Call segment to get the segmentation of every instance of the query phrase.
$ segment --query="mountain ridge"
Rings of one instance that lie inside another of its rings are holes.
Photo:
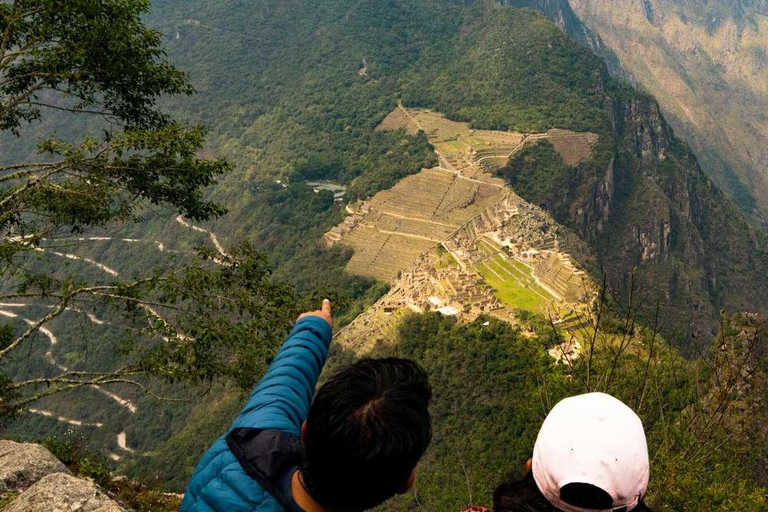
[[[667,0],[637,0],[617,2],[606,0],[568,0],[579,20],[600,37],[628,78],[656,96],[675,129],[690,143],[708,174],[756,221],[764,223],[768,188],[765,170],[768,165],[768,121],[764,113],[768,107],[766,63],[768,24],[768,8],[763,0],[732,2],[693,0],[678,2]]]

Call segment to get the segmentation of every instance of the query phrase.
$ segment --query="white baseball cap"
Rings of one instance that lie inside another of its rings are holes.
[[[641,420],[629,407],[614,397],[601,393],[591,393],[565,399],[556,405],[543,423],[534,448],[532,467],[534,479],[540,491],[553,506],[565,512],[596,512],[595,509],[575,506],[561,500],[561,489],[569,484],[590,484],[604,491],[613,498],[613,507],[601,511],[609,512],[617,509],[631,511],[640,504],[647,491],[649,476],[649,460],[646,438]]]

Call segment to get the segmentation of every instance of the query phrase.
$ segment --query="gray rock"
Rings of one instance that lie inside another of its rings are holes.
[[[54,473],[69,473],[66,467],[45,448],[39,445],[0,440],[0,493],[11,491],[19,492],[23,491],[47,475]]]
[[[88,481],[79,479],[65,473],[56,473],[44,477],[24,492],[6,507],[2,512],[125,512],[125,510],[110,498],[94,484]]]

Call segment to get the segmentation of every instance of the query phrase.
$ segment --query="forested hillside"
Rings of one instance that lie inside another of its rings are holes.
[[[532,9],[517,9],[490,2],[456,2],[437,0],[258,0],[252,1],[156,0],[146,21],[166,34],[168,57],[188,73],[198,95],[167,100],[163,106],[180,118],[209,127],[204,155],[226,156],[235,166],[210,193],[229,213],[206,225],[226,245],[248,240],[275,266],[274,278],[294,286],[300,304],[321,294],[334,298],[341,326],[386,292],[386,285],[344,272],[350,252],[321,245],[321,235],[343,220],[344,209],[327,190],[316,192],[303,181],[324,179],[346,188],[345,202],[370,196],[437,160],[424,133],[374,130],[397,105],[428,107],[478,128],[540,133],[554,127],[599,134],[592,159],[567,167],[546,144],[529,147],[502,172],[522,197],[546,209],[585,240],[599,259],[589,267],[598,283],[604,280],[619,295],[627,296],[634,267],[639,294],[648,306],[642,319],[651,323],[655,304],[659,301],[664,334],[687,350],[711,347],[717,330],[720,310],[768,312],[768,243],[703,173],[686,145],[667,127],[654,100],[610,79],[604,62]],[[545,408],[528,368],[559,384],[549,400],[574,389],[563,369],[547,359],[545,334],[530,339],[506,325],[460,327],[431,316],[408,319],[401,332],[402,346],[380,350],[418,358],[428,366],[440,390],[436,446],[429,456],[425,492],[437,509],[479,500],[523,459]],[[140,452],[122,466],[134,475],[149,476],[170,490],[181,490],[203,450],[225,429],[241,398],[240,390],[222,384],[194,403],[144,405],[149,417],[122,411],[119,419]],[[188,237],[171,215],[160,215],[122,231],[120,236],[156,240],[187,252],[202,236]],[[438,484],[447,474],[455,485],[463,485],[453,463],[442,462],[458,443],[450,432],[472,432],[469,495],[438,497]],[[128,271],[149,262],[117,241],[82,250],[85,256]],[[464,397],[472,380],[452,377],[468,360],[477,363],[478,380],[490,375],[487,403],[477,403],[470,413],[453,403],[452,397]],[[673,413],[678,415],[693,402],[694,380],[711,376],[693,362],[682,383],[665,379],[656,393],[678,396]],[[4,154],[23,155],[55,122],[27,126],[19,140],[2,139]],[[10,427],[12,433],[35,436],[46,430],[68,430],[53,419],[24,416]],[[86,347],[71,345],[78,335],[74,326],[65,326],[59,347],[75,366],[85,360]],[[65,406],[91,420],[109,422],[88,397],[74,397]],[[743,445],[729,445],[740,458],[723,470],[729,476],[755,468],[744,462]],[[733,480],[755,504],[762,499],[749,474]],[[112,423],[94,444],[101,449],[118,432]],[[100,128],[82,123],[69,133],[59,124],[61,137]],[[703,485],[703,506],[715,491]],[[621,376],[636,375],[638,367],[627,367]],[[497,452],[499,439],[509,441],[507,449]],[[487,463],[482,455],[505,454]],[[668,361],[684,363],[673,350]],[[696,468],[679,472],[690,479]],[[710,474],[712,488],[721,474]],[[501,403],[510,406],[498,415]]]
[[[652,462],[649,504],[659,511],[740,510],[760,511],[766,507],[766,492],[753,484],[766,456],[766,436],[760,418],[764,412],[761,387],[765,381],[766,330],[762,321],[742,316],[723,319],[723,336],[718,339],[719,354],[697,361],[686,361],[646,328],[626,336],[627,317],[619,317],[613,309],[604,319],[593,358],[579,358],[571,366],[554,362],[545,352],[557,340],[545,337],[531,338],[499,321],[482,319],[464,327],[435,313],[408,317],[401,325],[398,345],[379,349],[375,354],[414,358],[428,369],[435,394],[432,412],[435,425],[433,444],[418,469],[418,485],[414,493],[386,506],[384,510],[459,510],[469,505],[487,505],[496,486],[510,476],[517,478],[530,455],[541,423],[552,406],[562,398],[590,390],[604,391],[619,397],[640,413],[646,430]],[[717,379],[730,379],[735,386],[741,368],[754,369],[740,393],[723,392],[730,386]],[[605,344],[613,336],[618,336],[622,347],[631,337],[633,347],[626,351]],[[722,401],[715,405],[708,400],[717,396]]]

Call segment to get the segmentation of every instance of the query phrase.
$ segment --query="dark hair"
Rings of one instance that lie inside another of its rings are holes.
[[[538,488],[534,480],[532,472],[529,472],[526,476],[521,479],[507,481],[499,486],[494,493],[494,512],[558,512],[543,495]]]
[[[327,381],[318,391],[308,415],[305,438],[306,465],[302,472],[307,489],[311,496],[326,509],[335,512],[355,512],[377,506],[393,496],[407,484],[409,477],[431,441],[432,427],[428,408],[431,392],[426,372],[413,361],[394,358],[380,359],[363,359],[341,370]]]
[[[511,480],[500,485],[494,493],[494,512],[558,512],[558,509],[553,506],[540,491],[534,480],[532,472],[529,472],[524,478],[517,480]],[[560,499],[570,504],[585,509],[604,510],[613,508],[613,499],[607,492],[591,484],[579,483],[572,483],[564,486],[560,491]],[[642,502],[631,512],[653,512]]]
[[[613,509],[613,500],[612,496],[602,489],[594,485],[585,483],[572,483],[564,486],[560,489],[560,499],[568,504],[587,509],[598,510]]]

